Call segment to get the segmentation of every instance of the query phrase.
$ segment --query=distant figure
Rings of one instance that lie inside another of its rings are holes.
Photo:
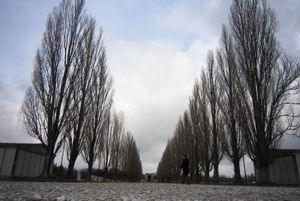
[[[188,155],[184,155],[184,157],[181,165],[180,168],[182,172],[182,184],[190,184],[189,173],[189,160],[187,156]]]

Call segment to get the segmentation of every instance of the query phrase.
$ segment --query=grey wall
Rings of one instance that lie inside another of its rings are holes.
[[[41,175],[45,158],[44,156],[38,154],[22,151],[24,150],[19,150],[16,162],[15,176],[26,177],[37,177]]]
[[[19,150],[16,162],[15,173],[16,176],[22,176],[23,166],[23,165],[25,158],[25,152],[23,150]]]
[[[4,149],[2,148],[0,148],[0,169],[1,171],[2,162],[4,155]]]
[[[290,156],[286,156],[288,157],[283,157],[276,159],[277,160],[273,163],[269,165],[270,174],[270,178],[271,182],[276,183],[295,183],[299,182],[298,177],[298,171],[297,164],[294,157]]]
[[[300,153],[296,154],[295,155],[296,160],[298,175],[298,183],[300,183]]]
[[[0,165],[0,175],[3,176],[10,176],[12,172],[15,156],[16,152],[16,148],[8,148],[6,149],[1,149],[0,154],[0,160],[1,158]]]
[[[41,175],[42,174],[43,166],[45,158],[44,156],[19,149],[17,153],[17,149],[18,148],[0,148],[0,176],[9,176],[30,177],[37,177]],[[14,162],[15,162],[15,168],[13,173],[13,171]],[[16,153],[17,155],[16,161],[15,161]]]

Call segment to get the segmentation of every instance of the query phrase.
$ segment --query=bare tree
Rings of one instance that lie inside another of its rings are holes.
[[[209,52],[207,58],[207,67],[208,69],[206,78],[207,84],[206,82],[206,87],[209,106],[210,112],[211,125],[212,143],[212,159],[214,171],[214,182],[218,183],[219,177],[219,164],[221,160],[223,155],[223,151],[221,146],[223,138],[222,131],[223,131],[222,126],[223,125],[222,120],[220,117],[220,109],[219,105],[220,99],[220,94],[219,87],[216,76],[216,72],[215,61],[213,52]]]
[[[200,101],[200,85],[197,79],[194,86],[193,93],[193,94],[189,102],[189,111],[191,119],[191,123],[192,129],[191,128],[192,138],[192,142],[191,140],[192,148],[192,157],[191,159],[192,163],[191,168],[194,173],[196,177],[196,182],[199,183],[201,175],[200,172],[200,162],[201,152],[203,147],[201,145],[201,140],[203,140],[202,136],[203,132],[201,132],[201,123],[200,118],[201,120]]]
[[[90,179],[91,175],[92,168],[97,158],[100,158],[103,148],[103,136],[105,120],[105,115],[110,108],[111,108],[113,91],[112,90],[112,80],[109,75],[108,68],[106,64],[106,59],[105,50],[102,41],[102,31],[101,29],[99,37],[97,41],[97,51],[94,50],[97,55],[94,57],[97,58],[95,65],[95,69],[93,70],[91,88],[89,95],[90,103],[89,108],[90,106],[89,112],[87,115],[83,130],[85,134],[83,135],[82,154],[84,160],[88,165],[88,179]]]
[[[142,164],[140,158],[139,152],[135,141],[133,136],[130,132],[125,130],[124,123],[124,117],[122,112],[118,113],[115,112],[113,113],[111,108],[112,104],[108,104],[109,107],[107,107],[104,113],[104,123],[101,123],[101,131],[102,139],[100,143],[102,145],[98,145],[98,151],[97,158],[99,162],[99,171],[102,162],[103,173],[105,178],[120,180],[133,181],[140,181],[142,177]]]
[[[170,158],[174,157],[175,154],[174,153],[172,150],[173,146],[171,140],[169,140],[166,147],[164,151],[161,159],[158,165],[157,172],[157,174],[159,178],[162,182],[166,182],[164,181],[170,182],[173,178],[174,176],[172,170],[175,171],[174,168],[175,165],[173,160],[170,160]]]
[[[69,152],[69,161],[67,177],[71,177],[76,160],[81,151],[82,147],[82,143],[84,131],[83,129],[86,122],[86,118],[91,111],[91,97],[90,95],[92,87],[93,74],[97,69],[99,61],[101,57],[103,47],[101,47],[102,43],[101,38],[101,32],[99,38],[95,38],[95,20],[91,18],[87,22],[85,29],[85,34],[81,44],[81,46],[77,52],[75,62],[74,64],[75,68],[74,77],[76,77],[74,84],[74,90],[72,94],[72,117],[70,123],[72,126],[72,128],[68,134],[67,137]]]
[[[129,181],[140,181],[142,177],[142,164],[140,158],[139,152],[137,148],[136,143],[131,133],[129,132],[127,132],[126,141],[125,148],[126,146],[126,161],[125,170]]]
[[[228,157],[232,162],[234,166],[234,183],[242,183],[240,172],[240,161],[241,157],[245,154],[245,146],[244,139],[242,133],[242,129],[239,129],[238,120],[238,114],[237,114],[239,110],[237,100],[238,92],[237,83],[238,77],[236,63],[236,52],[235,54],[232,38],[225,26],[223,26],[222,32],[221,43],[221,47],[217,54],[218,62],[219,78],[220,86],[222,86],[222,94],[219,106],[223,113],[222,117],[224,121],[225,125],[226,135],[226,143],[224,144],[225,152]]]
[[[187,139],[186,132],[185,128],[187,128],[182,117],[180,117],[174,132],[173,137],[169,140],[158,166],[157,173],[161,181],[176,181],[179,179],[180,171],[180,167],[182,160],[182,158],[184,154],[188,154],[188,147],[190,143]],[[187,112],[185,112],[186,120],[184,121],[187,121]]]
[[[210,125],[209,120],[208,100],[207,95],[207,82],[206,78],[205,71],[202,71],[201,78],[201,82],[199,90],[199,103],[200,123],[201,137],[200,144],[199,149],[200,147],[200,165],[201,169],[204,173],[204,180],[205,182],[209,182],[209,174],[212,169],[212,142]]]
[[[105,116],[105,121],[103,129],[103,148],[102,155],[105,173],[108,174],[109,168],[111,165],[111,155],[112,149],[113,131],[114,123],[113,119],[112,110],[113,109],[109,108],[106,113]]]
[[[169,146],[170,146],[169,150],[171,154],[172,155],[161,159],[162,165],[171,166],[173,167],[169,169],[169,174],[170,176],[171,174],[172,178],[164,178],[168,180],[170,180],[171,179],[177,181],[178,177],[180,174],[180,168],[182,160],[183,155],[188,153],[187,152],[186,147],[186,142],[184,132],[184,123],[182,117],[180,117],[174,132],[173,135],[172,139],[170,141]],[[167,159],[166,162],[162,160]]]
[[[43,173],[45,175],[50,175],[53,162],[56,154],[61,147],[64,136],[60,137],[69,123],[70,100],[72,95],[74,78],[73,76],[74,66],[74,60],[81,43],[84,33],[84,29],[86,22],[86,18],[83,12],[84,0],[76,0],[74,4],[67,0],[63,0],[58,7],[54,8],[52,12],[48,17],[46,30],[44,34],[42,43],[36,54],[32,83],[32,87],[29,87],[26,93],[22,108],[22,117],[29,135],[39,139],[44,146],[47,152]]]
[[[193,153],[192,152],[193,143],[192,132],[192,125],[189,111],[187,110],[186,110],[183,115],[182,123],[182,139],[184,144],[183,145],[183,155],[181,156],[181,160],[185,154],[188,155],[189,158],[192,157]],[[193,166],[192,161],[190,161],[190,167]]]
[[[299,86],[296,82],[299,77],[299,62],[281,53],[275,36],[277,29],[277,23],[275,15],[273,11],[268,5],[266,1],[250,0],[242,1],[234,0],[230,14],[230,19],[231,31],[233,36],[235,49],[237,56],[237,70],[239,74],[239,82],[240,108],[244,114],[240,116],[246,135],[248,153],[253,161],[257,174],[260,183],[269,182],[269,171],[268,166],[270,162],[271,154],[271,150],[277,146],[283,134],[296,128],[297,126],[294,121],[295,115],[292,111],[287,109],[291,96]]]
[[[112,160],[112,168],[114,169],[115,173],[115,177],[117,176],[116,173],[117,174],[119,166],[120,160],[119,161],[120,157],[121,153],[120,154],[121,148],[121,144],[125,136],[124,117],[123,113],[121,111],[119,114],[115,113],[114,116],[114,122],[112,141],[112,150],[111,154]]]

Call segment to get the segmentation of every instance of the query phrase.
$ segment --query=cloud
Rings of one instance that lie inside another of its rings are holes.
[[[296,46],[297,50],[299,50],[300,52],[300,33],[299,33],[296,38]]]
[[[19,113],[21,105],[21,100],[23,99],[23,95],[24,91],[18,84],[12,84],[1,82],[0,83],[0,130],[1,142],[18,142],[22,143],[27,142],[34,142],[35,140],[27,135],[22,123],[19,117]]]
[[[125,122],[128,129],[132,131],[140,150],[143,163],[149,163],[145,167],[145,171],[155,171],[157,165],[167,141],[172,135],[176,124],[180,116],[188,106],[188,98],[191,94],[192,89],[195,79],[199,77],[202,68],[205,64],[207,50],[216,46],[217,41],[205,43],[199,39],[194,42],[186,51],[181,50],[176,44],[161,40],[144,42],[124,41],[115,40],[107,42],[108,64],[114,79],[115,95],[114,99],[116,108],[123,111],[125,115]]]
[[[279,25],[278,29],[279,28],[277,36],[278,39],[282,48],[290,54],[295,56],[299,56],[300,52],[300,43],[299,39],[300,31],[299,29],[300,25],[300,12],[299,14],[300,1],[294,0],[287,0],[283,2],[284,1],[278,0],[272,0],[274,1],[270,1],[270,5],[274,10],[276,14]]]
[[[227,0],[214,0],[210,1],[176,1],[172,4],[163,8],[161,12],[162,14],[158,16],[156,20],[159,27],[164,30],[176,32],[180,35],[188,34],[196,36],[201,38],[207,41],[214,38],[221,28],[222,24],[227,22],[227,19],[229,8],[231,1]]]

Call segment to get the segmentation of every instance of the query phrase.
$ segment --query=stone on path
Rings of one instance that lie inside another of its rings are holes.
[[[31,199],[34,201],[37,201],[42,200],[42,197],[38,194],[34,192]]]
[[[54,200],[57,201],[66,201],[66,200],[65,196],[61,196],[59,197],[58,197]]]

